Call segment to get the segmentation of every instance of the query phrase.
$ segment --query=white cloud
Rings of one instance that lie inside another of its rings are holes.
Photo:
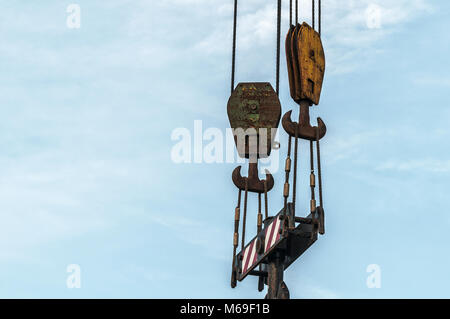
[[[416,85],[423,86],[441,87],[448,88],[450,87],[450,77],[446,74],[438,74],[434,73],[436,74],[417,74],[411,77],[411,82]]]
[[[180,244],[188,243],[199,247],[210,256],[216,259],[224,260],[228,261],[230,257],[229,252],[221,250],[224,246],[222,241],[230,238],[229,234],[223,228],[198,220],[200,219],[188,218],[180,214],[173,213],[161,214],[152,213],[148,218],[153,222],[166,228],[180,240]],[[232,242],[230,239],[230,247]]]
[[[388,36],[404,24],[413,20],[417,17],[423,14],[429,14],[432,10],[431,6],[424,0],[371,0],[345,1],[332,0],[324,2],[324,27],[324,44],[327,54],[328,70],[332,73],[344,73],[353,71],[367,63],[375,55],[381,53],[377,48],[377,42]],[[380,28],[369,28],[367,25],[367,9],[376,6],[380,11]]]
[[[204,102],[203,91],[211,90],[211,85],[202,87],[202,93],[193,83],[201,76],[208,85],[212,76],[228,76],[231,46],[232,6],[228,0],[166,0],[162,1],[108,1],[101,5],[109,10],[91,9],[98,21],[113,21],[114,29],[90,27],[89,33],[65,38],[58,38],[65,30],[63,9],[60,20],[46,19],[46,7],[42,7],[39,16],[31,10],[19,14],[11,7],[3,11],[6,17],[1,25],[8,39],[0,49],[0,55],[6,67],[13,65],[13,74],[4,75],[5,86],[1,90],[4,125],[0,141],[2,146],[0,184],[0,257],[12,259],[30,256],[31,247],[45,248],[48,242],[71,239],[90,233],[106,233],[120,228],[120,221],[140,209],[123,202],[136,203],[143,198],[151,202],[182,203],[169,181],[178,180],[171,168],[163,164],[168,151],[151,148],[162,132],[148,127],[174,124],[167,118],[180,114],[186,117],[186,108],[199,109],[198,105],[185,97]],[[346,1],[324,0],[324,35],[329,71],[334,72],[350,72],[364,59],[360,58],[376,47],[376,41],[428,10],[424,1],[374,1],[384,10],[380,29],[368,30],[364,18],[365,9],[371,1]],[[275,71],[266,61],[274,61],[275,39],[275,5],[258,0],[240,2],[238,57],[241,74],[260,72],[265,75]],[[158,227],[167,229],[174,239],[197,246],[215,258],[229,262],[230,256],[222,244],[228,239],[231,248],[232,232],[222,225],[212,226],[204,218],[199,221],[176,214],[158,215],[147,211],[131,222],[147,221],[146,216]],[[336,160],[352,157],[366,144],[375,140],[380,132],[362,132],[329,140],[327,153]],[[436,171],[448,170],[449,163],[430,160],[424,164],[413,161],[406,165],[398,160],[380,165],[379,169],[410,169],[414,167],[431,167]],[[308,290],[312,296],[319,298],[336,298],[335,292],[311,285]],[[198,205],[188,213],[210,214],[210,209]],[[152,100],[153,96],[163,97],[168,104],[158,105]],[[125,102],[115,100],[118,91],[127,96]],[[206,111],[224,116],[212,104]],[[283,12],[283,29],[287,27],[287,11]],[[135,98],[136,87],[146,93]],[[101,17],[107,11],[113,18]],[[307,6],[301,12],[310,12]]]
[[[377,130],[373,131],[360,131],[356,130],[351,134],[336,136],[332,136],[324,147],[325,147],[328,154],[333,154],[333,158],[328,160],[330,164],[339,161],[345,160],[350,158],[354,158],[358,155],[361,155],[361,148],[365,145],[373,143],[376,139],[387,135],[386,131]]]
[[[413,171],[418,171],[434,173],[446,173],[450,172],[450,160],[446,160],[429,158],[422,159],[402,160],[397,159],[386,161],[377,166],[376,169],[382,171],[387,171],[391,170],[396,171],[402,171],[406,172]]]
[[[372,0],[346,1],[330,0],[323,2],[323,30],[324,44],[327,56],[328,72],[333,73],[340,73],[351,72],[364,63],[375,54],[382,52],[377,49],[376,43],[398,29],[402,25],[411,21],[421,15],[432,12],[432,6],[424,0]],[[271,57],[275,49],[276,3],[261,3],[261,1],[250,1],[239,5],[238,22],[238,46],[239,54],[242,58],[241,64],[245,64],[256,58],[260,61],[258,56]],[[165,1],[183,6],[193,21],[205,15],[207,9],[211,23],[206,23],[203,31],[193,36],[193,49],[210,54],[218,54],[223,56],[230,53],[231,47],[232,17],[233,8],[231,2],[221,1],[206,2],[202,1]],[[374,6],[379,10],[380,14],[379,28],[368,28],[367,10]],[[300,8],[300,21],[306,21],[311,24],[311,2],[302,2]],[[286,2],[283,8],[282,21],[282,29],[286,32],[289,16]],[[192,3],[202,4],[202,8],[198,5],[192,7]]]
[[[308,285],[310,286],[305,287],[305,289],[309,298],[322,299],[335,299],[339,298],[338,294],[331,290],[330,289],[324,288],[318,286],[314,286]]]

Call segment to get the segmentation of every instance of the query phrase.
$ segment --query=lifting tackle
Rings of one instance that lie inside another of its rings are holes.
[[[317,0],[312,0],[312,27],[305,22],[298,24],[298,0],[295,1],[295,25],[293,21],[293,0],[290,0],[290,23],[285,42],[287,69],[291,97],[299,107],[298,122],[292,122],[292,111],[287,112],[282,119],[282,125],[289,138],[285,168],[285,179],[283,191],[284,206],[276,216],[269,216],[268,205],[268,192],[274,188],[274,179],[269,171],[265,170],[265,179],[260,179],[258,173],[258,159],[269,157],[274,144],[274,139],[281,117],[281,104],[279,99],[280,61],[281,0],[277,0],[277,35],[276,90],[267,82],[255,82],[234,84],[236,60],[237,0],[234,1],[233,50],[232,60],[231,93],[227,106],[227,112],[230,124],[233,129],[236,147],[240,157],[248,159],[248,177],[241,176],[241,165],[232,172],[232,180],[238,191],[238,202],[235,210],[231,286],[235,286],[249,275],[258,276],[258,290],[262,291],[265,285],[269,286],[266,298],[277,299],[289,299],[289,291],[283,279],[283,272],[316,241],[319,234],[325,234],[320,149],[320,140],[325,136],[327,129],[322,119],[317,118],[317,125],[313,126],[310,121],[310,107],[319,104],[325,70],[325,55],[321,40],[321,0]],[[298,217],[296,213],[299,140],[306,140],[309,144],[310,171],[309,182],[311,193],[308,217]],[[255,193],[258,197],[258,206],[256,236],[246,243],[247,208],[249,193]],[[241,251],[237,253],[241,220],[241,209],[242,193],[244,193],[242,224]],[[318,1],[318,31],[315,30],[315,6]],[[293,186],[291,195],[290,178],[293,163]],[[264,193],[265,219],[262,215],[262,197]],[[319,205],[316,201],[316,181],[319,194]]]
[[[321,26],[319,14],[319,33],[305,22],[299,24],[297,20],[295,25],[291,24],[287,34],[285,43],[287,66],[291,98],[299,105],[299,117],[298,122],[292,122],[291,117],[292,111],[287,112],[283,117],[282,122],[283,128],[289,136],[289,145],[291,142],[291,138],[295,138],[293,206],[295,219],[296,184],[298,152],[298,138],[309,141],[310,145],[310,182],[311,192],[310,209],[314,223],[318,226],[320,234],[324,234],[324,216],[322,192],[322,179],[320,157],[320,140],[326,135],[326,127],[321,118],[317,118],[317,126],[311,126],[310,121],[309,108],[313,105],[318,105],[319,103],[325,71],[325,55],[321,40],[320,33]],[[314,143],[316,143],[320,206],[316,206],[315,194],[316,180],[314,165]],[[313,0],[313,26],[315,21],[315,13],[314,11],[315,1]],[[291,161],[289,151],[286,163]],[[321,1],[319,1],[319,12],[321,9]],[[287,175],[286,183],[288,183],[288,173]],[[283,195],[287,197],[288,193]]]

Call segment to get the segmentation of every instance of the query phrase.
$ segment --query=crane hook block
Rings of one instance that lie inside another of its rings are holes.
[[[301,25],[291,26],[286,38],[286,55],[291,97],[298,103],[302,100],[308,100],[312,104],[319,104],[325,70],[325,56],[324,51],[319,33],[312,28],[305,22]]]
[[[277,95],[270,83],[262,82],[254,82],[252,83],[239,83],[231,95],[228,102],[227,109],[230,125],[233,130],[234,138],[239,155],[243,158],[265,158],[269,156],[274,143],[274,140],[281,116],[281,105]]]

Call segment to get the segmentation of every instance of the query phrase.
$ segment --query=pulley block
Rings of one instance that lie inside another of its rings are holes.
[[[305,22],[301,25],[291,26],[286,38],[286,53],[290,90],[291,97],[298,103],[302,100],[307,100],[312,104],[319,105],[320,96],[324,77],[325,67],[325,56],[324,51],[319,33],[317,32]]]
[[[279,124],[281,116],[281,105],[277,95],[270,83],[264,82],[255,82],[251,83],[239,83],[231,95],[228,102],[227,109],[230,125],[234,130],[234,137],[239,156],[245,158],[265,158],[269,156],[273,146],[276,130]]]

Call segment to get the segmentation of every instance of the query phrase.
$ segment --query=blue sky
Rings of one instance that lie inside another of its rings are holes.
[[[227,128],[226,104],[229,94],[232,12],[232,0],[98,1],[77,1],[81,9],[81,29],[69,29],[66,25],[68,1],[1,1],[0,21],[0,257],[0,297],[85,298],[101,297],[148,298],[261,298],[255,278],[250,278],[233,290],[229,286],[236,191],[231,182],[231,172],[237,164],[176,164],[171,161],[172,133],[175,128],[193,129],[195,120],[203,120],[203,127]],[[293,298],[385,298],[450,297],[447,288],[450,278],[448,194],[450,173],[449,126],[450,79],[448,74],[450,3],[440,0],[372,0],[350,1],[324,0],[323,39],[327,60],[327,71],[320,105],[312,113],[323,118],[329,131],[321,145],[327,233],[286,272],[286,281]],[[275,1],[249,0],[240,6],[237,81],[275,81]],[[277,185],[269,196],[270,211],[276,213],[282,206],[283,171],[274,174]],[[283,56],[280,97],[284,113],[296,107],[290,98]],[[81,289],[66,288],[67,265],[78,264],[81,268]],[[380,265],[382,288],[368,290],[366,267],[371,264]],[[380,28],[367,28],[366,8],[375,5],[381,10]],[[308,194],[305,156],[300,163],[303,185],[299,189],[300,199]],[[286,135],[280,132],[281,151],[278,155],[281,161],[286,155]],[[288,1],[284,1],[283,35],[288,28],[287,9]],[[307,4],[301,7],[301,20],[311,21]],[[254,197],[248,221],[256,221]],[[305,200],[300,205],[306,212],[308,204]]]

